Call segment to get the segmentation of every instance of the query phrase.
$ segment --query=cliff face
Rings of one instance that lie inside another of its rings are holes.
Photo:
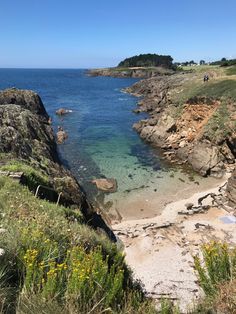
[[[232,174],[229,180],[228,179],[227,191],[226,189],[229,202],[229,205],[236,209],[236,167]]]
[[[180,98],[186,83],[190,86],[195,84],[195,89],[200,79],[190,74],[177,74],[171,76],[150,78],[139,82],[130,87],[126,91],[135,95],[144,97],[138,103],[139,107],[134,112],[148,112],[150,117],[135,124],[134,127],[143,139],[162,148],[166,158],[174,162],[190,164],[194,170],[205,176],[209,175],[221,177],[227,168],[234,164],[235,160],[235,141],[236,137],[235,130],[235,107],[231,100],[225,101],[213,97],[199,96],[188,96],[192,94],[186,89],[183,99]]]
[[[49,117],[39,96],[33,92],[25,90],[10,89],[0,92],[0,139],[1,165],[6,165],[12,159],[22,161],[36,169],[49,178],[49,184],[57,193],[62,192],[62,202],[68,204],[75,204],[82,208],[86,203],[85,197],[78,183],[72,175],[60,163],[55,142],[52,128],[49,122]]]

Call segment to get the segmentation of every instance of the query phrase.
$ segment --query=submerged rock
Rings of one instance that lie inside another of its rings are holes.
[[[117,191],[117,183],[116,179],[110,178],[103,178],[99,179],[96,179],[92,180],[92,184],[95,184],[98,190],[105,191],[103,192],[109,193],[113,193]]]

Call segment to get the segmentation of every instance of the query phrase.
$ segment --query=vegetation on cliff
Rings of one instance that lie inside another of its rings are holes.
[[[140,285],[133,280],[131,272],[125,263],[123,253],[101,232],[96,232],[85,223],[91,215],[89,205],[78,183],[68,171],[62,167],[58,158],[52,130],[46,113],[43,109],[39,99],[34,93],[10,90],[0,94],[0,129],[1,133],[0,152],[0,171],[22,171],[24,175],[23,185],[6,177],[0,177],[0,218],[1,222],[0,235],[1,239],[0,258],[0,309],[5,313],[95,313],[157,313],[152,302],[146,299]],[[153,78],[136,85],[140,94],[147,93],[142,103],[151,114],[151,118],[141,123],[140,131],[144,138],[157,141],[166,134],[165,147],[173,149],[194,159],[194,152],[203,150],[205,156],[210,149],[210,156],[223,156],[228,163],[233,163],[235,155],[235,78],[231,76],[229,81],[225,75],[219,77],[218,72],[211,73],[210,82],[202,83],[202,77],[205,70],[164,78]],[[203,247],[203,262],[196,256],[195,264],[200,283],[206,294],[206,299],[191,313],[216,313],[222,309],[232,313],[236,311],[233,296],[235,289],[235,251],[215,242]],[[73,206],[65,207],[37,198],[32,194],[39,184],[49,186],[57,193],[64,192],[63,204]],[[179,313],[167,302],[163,302],[160,313]],[[212,171],[217,168],[222,160],[217,160],[214,165],[211,158],[209,166]],[[192,149],[184,153],[181,149],[186,147]],[[235,188],[232,194],[233,202],[235,198]]]
[[[138,96],[145,96],[139,103],[139,107],[135,112],[146,111],[150,114],[150,118],[137,123],[133,126],[140,134],[142,138],[154,144],[162,147],[165,151],[165,156],[175,162],[180,160],[184,163],[190,164],[194,170],[205,176],[210,175],[219,177],[223,175],[224,171],[234,163],[236,154],[235,143],[236,133],[235,135],[236,123],[235,119],[236,105],[236,96],[235,92],[236,88],[236,81],[234,75],[227,76],[228,69],[216,66],[204,66],[192,67],[188,72],[184,71],[170,76],[152,78],[138,82],[126,90]],[[203,79],[207,72],[209,79],[207,83]]]
[[[48,120],[48,116],[38,95],[30,91],[23,91],[12,89],[0,92],[0,127],[1,133],[0,152],[0,218],[1,222],[0,235],[1,239],[0,252],[0,310],[4,313],[97,313],[105,312],[114,313],[155,313],[152,302],[146,299],[140,285],[133,280],[131,272],[125,263],[123,254],[114,243],[109,240],[107,233],[114,241],[114,235],[99,215],[94,212],[75,178],[60,163],[52,130]],[[50,193],[61,195],[60,203],[68,206],[57,205]],[[34,194],[39,185],[47,190],[42,193],[38,193],[38,199]],[[20,172],[17,182],[7,176]],[[91,229],[87,224],[91,224],[99,230]]]
[[[0,235],[1,239],[0,274],[0,307],[2,312],[9,313],[52,313],[56,311],[61,313],[100,313],[106,309],[111,313],[155,313],[149,301],[145,300],[139,285],[133,282],[131,274],[124,261],[124,255],[102,234],[98,234],[86,225],[82,216],[79,211],[59,206],[36,198],[27,188],[8,178],[0,177],[0,213],[1,224]]]
[[[18,171],[23,171],[22,167],[31,167],[40,172],[47,181],[47,186],[51,187],[58,193],[63,192],[61,200],[64,204],[74,203],[82,207],[86,204],[84,194],[78,183],[69,171],[66,170],[61,164],[59,158],[52,128],[50,124],[49,117],[45,109],[39,96],[35,93],[31,91],[14,89],[9,89],[0,92],[0,158],[1,166],[5,165],[5,169],[16,160],[22,165],[18,164]]]
[[[152,54],[148,53],[150,54],[142,54],[127,58],[119,63],[117,67],[159,67],[159,66],[171,69],[173,66],[172,62],[173,60],[174,59],[170,56],[164,55]]]
[[[197,305],[194,313],[235,313],[236,311],[235,297],[236,287],[236,248],[231,248],[225,243],[221,243],[213,241],[202,246],[203,261],[197,256],[195,256],[195,267],[197,271],[199,279],[199,282],[206,295],[205,299]]]

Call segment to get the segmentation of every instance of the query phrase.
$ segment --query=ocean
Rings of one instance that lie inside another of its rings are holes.
[[[177,185],[180,191],[189,176],[179,167],[174,167],[162,160],[158,150],[142,141],[138,135],[132,128],[133,123],[146,117],[146,114],[135,114],[131,111],[136,108],[137,98],[121,91],[122,89],[135,83],[138,79],[128,78],[92,77],[86,76],[86,70],[60,69],[0,69],[0,89],[13,87],[33,90],[39,94],[53,122],[55,132],[60,125],[68,134],[68,138],[64,144],[57,146],[60,156],[65,166],[69,168],[85,190],[90,200],[96,204],[100,202],[108,211],[112,209],[114,214],[118,211],[121,216],[129,216],[129,209],[133,214],[135,206],[140,212],[141,217],[145,217],[147,208],[148,198],[159,197],[164,199],[166,189],[176,191]],[[118,189],[116,193],[108,195],[98,192],[93,184],[91,184],[91,180],[102,177],[115,178],[118,184]],[[70,113],[61,117],[54,113],[60,108],[70,109]],[[137,195],[144,197],[147,203],[141,205],[138,201]]]

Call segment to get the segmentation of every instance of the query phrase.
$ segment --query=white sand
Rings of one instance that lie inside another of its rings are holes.
[[[218,186],[195,194],[188,198],[184,199],[168,204],[159,216],[145,219],[125,220],[118,224],[113,224],[113,230],[124,244],[126,256],[126,261],[133,271],[135,278],[141,280],[148,295],[155,299],[166,297],[173,300],[179,304],[183,313],[202,293],[197,283],[197,278],[193,268],[193,261],[192,254],[197,254],[200,248],[200,244],[213,238],[217,239],[230,241],[236,244],[236,237],[235,224],[226,224],[219,219],[223,216],[231,215],[223,209],[215,207],[213,203],[213,199],[209,197],[203,201],[203,205],[210,205],[210,209],[203,213],[199,213],[192,215],[181,215],[177,213],[186,209],[185,203],[192,203],[197,207],[199,198],[209,193],[219,194],[219,187],[225,183],[222,180]],[[204,225],[197,228],[197,222]]]

